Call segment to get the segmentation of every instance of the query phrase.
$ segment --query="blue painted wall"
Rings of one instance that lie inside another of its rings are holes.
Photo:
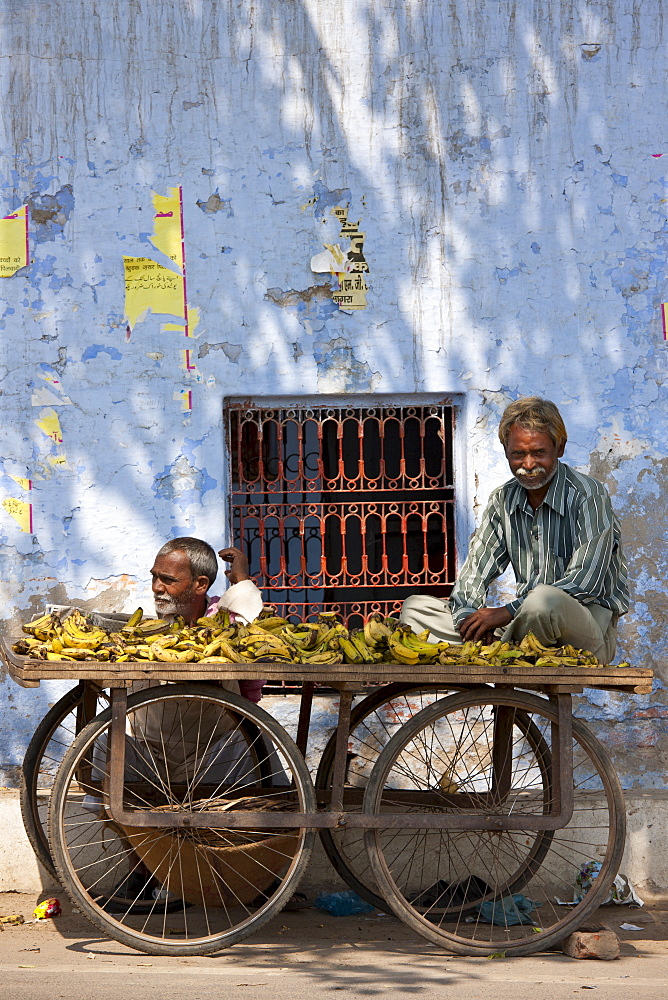
[[[460,517],[466,535],[492,487],[508,476],[495,431],[504,405],[518,395],[540,393],[560,404],[570,431],[566,460],[606,482],[622,521],[633,586],[633,609],[623,625],[623,655],[656,668],[660,678],[651,700],[605,694],[585,699],[580,709],[612,744],[627,782],[645,787],[665,782],[666,479],[668,472],[664,386],[668,364],[659,305],[667,298],[668,147],[664,147],[667,62],[663,2],[526,0],[447,4],[433,0],[294,0],[290,3],[42,0],[0,0],[2,106],[0,216],[29,205],[31,263],[0,283],[1,496],[33,503],[32,534],[0,507],[2,614],[7,630],[49,600],[128,610],[148,600],[148,566],[166,537],[195,532],[216,544],[227,540],[222,405],[226,396],[452,392],[461,403]],[[175,318],[151,313],[127,335],[123,256],[154,257],[152,191],[161,195],[182,186],[189,306],[201,312],[194,339],[164,327]],[[346,207],[365,234],[368,308],[347,313],[331,301],[332,278],[310,270],[311,257],[339,239],[335,207]],[[15,780],[25,741],[55,690],[23,691],[3,681],[0,756],[7,783]],[[36,425],[50,409],[57,414],[63,443],[55,443]],[[30,497],[10,476],[31,479]],[[181,408],[190,390],[192,411]]]

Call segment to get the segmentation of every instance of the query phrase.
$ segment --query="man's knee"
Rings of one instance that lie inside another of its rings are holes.
[[[561,589],[543,584],[538,584],[525,598],[522,605],[521,611],[526,614],[538,615],[552,612],[561,609],[574,599]]]
[[[404,600],[401,610],[401,615],[407,612],[418,610],[424,607],[424,598],[419,595],[411,595]]]

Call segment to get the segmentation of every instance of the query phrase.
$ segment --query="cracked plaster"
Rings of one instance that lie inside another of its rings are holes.
[[[458,489],[462,546],[491,489],[508,476],[495,432],[504,404],[522,394],[544,393],[561,407],[570,433],[566,460],[606,482],[623,525],[634,603],[621,628],[620,654],[664,674],[667,573],[663,509],[668,488],[667,406],[664,391],[668,368],[659,304],[668,299],[668,155],[651,145],[663,131],[664,91],[668,62],[660,0],[630,7],[619,0],[526,4],[489,0],[473,5],[388,5],[381,0],[348,0],[344,30],[332,5],[137,4],[108,0],[103,26],[82,0],[52,0],[47,35],[31,6],[0,0],[1,72],[8,93],[0,143],[0,216],[30,204],[31,264],[2,283],[3,349],[0,379],[4,470],[32,479],[34,537],[21,532],[11,517],[0,518],[0,569],[5,623],[14,623],[48,599],[100,601],[127,609],[150,598],[148,568],[164,538],[195,532],[220,545],[229,540],[222,408],[224,396],[451,393],[460,405]],[[151,254],[152,193],[178,185],[182,185],[189,302],[200,309],[200,341],[164,329],[166,318],[151,315],[126,338],[122,256]],[[604,694],[581,699],[579,710],[606,739],[628,784],[664,784],[668,752],[662,714],[638,716],[635,700]],[[309,259],[321,250],[335,206],[362,220],[371,278],[367,309],[346,315],[332,303],[330,281],[314,282]],[[29,386],[46,364],[70,399],[60,452],[36,427]],[[49,696],[40,689],[22,700],[29,723],[42,715]],[[0,752],[10,770],[18,763],[22,737]],[[661,678],[647,707],[661,709],[668,701]],[[2,476],[3,496],[18,496],[16,483]],[[184,364],[185,349],[197,354],[197,366]],[[108,584],[121,573],[131,585]]]

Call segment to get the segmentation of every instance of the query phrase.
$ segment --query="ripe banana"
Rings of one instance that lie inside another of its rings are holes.
[[[150,648],[150,658],[155,661],[166,662],[194,662],[197,658],[196,653],[192,649],[182,650],[177,650],[173,648],[165,648],[152,644]]]
[[[77,608],[62,622],[58,615],[45,614],[22,626],[25,636],[11,647],[18,654],[54,662],[91,660],[123,662],[134,660],[172,662],[248,663],[296,662],[321,664],[397,662],[412,666],[431,663],[460,667],[513,665],[551,670],[563,667],[594,667],[599,665],[592,653],[571,646],[546,647],[530,632],[517,645],[497,640],[487,645],[470,641],[460,644],[429,641],[428,630],[417,634],[395,619],[373,614],[361,629],[348,630],[336,616],[328,613],[320,614],[316,622],[294,623],[268,610],[249,626],[231,622],[227,611],[201,619],[187,627],[182,619],[169,624],[163,620],[144,620],[142,609],[137,609],[123,628],[110,633],[96,626]]]
[[[143,614],[143,609],[139,606],[131,616],[126,624],[126,628],[133,628],[139,625],[142,620]]]
[[[351,639],[340,636],[338,639],[339,646],[345,657],[344,662],[356,664],[364,662],[364,659],[357,647],[351,640]]]

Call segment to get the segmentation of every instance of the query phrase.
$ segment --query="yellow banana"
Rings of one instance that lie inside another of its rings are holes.
[[[209,643],[202,648],[201,653],[202,658],[207,658],[212,656],[219,650],[222,637],[217,637]]]
[[[338,641],[340,648],[344,655],[344,662],[353,663],[362,663],[364,660],[362,655],[355,644],[350,639],[343,636],[339,636]]]
[[[21,627],[26,634],[32,635],[37,638],[45,639],[49,631],[53,630],[60,621],[55,615],[45,614]]]
[[[489,657],[493,657],[500,653],[504,644],[499,639],[490,644],[482,646],[480,651],[482,656]]]
[[[392,658],[401,663],[412,665],[417,665],[419,658],[419,653],[415,650],[410,648],[402,643],[395,632],[390,636],[389,643],[389,647]]]
[[[385,623],[381,615],[371,615],[364,627],[365,641],[369,644],[382,642],[386,643],[391,633],[390,629]]]
[[[229,641],[224,639],[220,641],[219,650],[220,655],[226,657],[233,662],[247,662],[243,656],[235,650]]]
[[[162,648],[154,644],[150,647],[151,657],[154,661],[165,662],[192,662],[198,659],[194,650],[178,650],[171,648]]]
[[[364,639],[364,634],[362,630],[355,630],[350,633],[350,640],[357,649],[365,663],[370,663],[375,662],[375,658],[374,651],[366,643]]]
[[[390,646],[391,656],[394,661],[408,665],[416,665],[419,661],[419,655],[405,646],[398,642]]]
[[[130,617],[126,625],[127,628],[132,628],[138,625],[142,621],[143,615],[143,609],[140,607],[135,610],[135,611]]]
[[[257,621],[257,623],[264,631],[273,631],[284,627],[289,624],[288,620],[274,615],[264,618],[260,617]]]
[[[554,656],[544,656],[536,659],[536,667],[557,668],[563,665],[563,661],[561,658]]]
[[[151,646],[147,644],[139,644],[132,647],[127,647],[126,651],[132,658],[141,659],[150,659]]]
[[[164,648],[170,648],[176,646],[179,642],[179,634],[168,634],[166,635],[150,636],[146,637],[146,644],[155,648],[159,647]]]
[[[302,654],[302,662],[309,663],[322,664],[339,663],[343,662],[342,653],[338,650],[331,649],[329,650],[323,650]]]
[[[107,638],[104,633],[101,635],[93,635],[81,638],[70,634],[64,636],[64,640],[69,648],[76,648],[86,650],[96,650],[101,643]]]

